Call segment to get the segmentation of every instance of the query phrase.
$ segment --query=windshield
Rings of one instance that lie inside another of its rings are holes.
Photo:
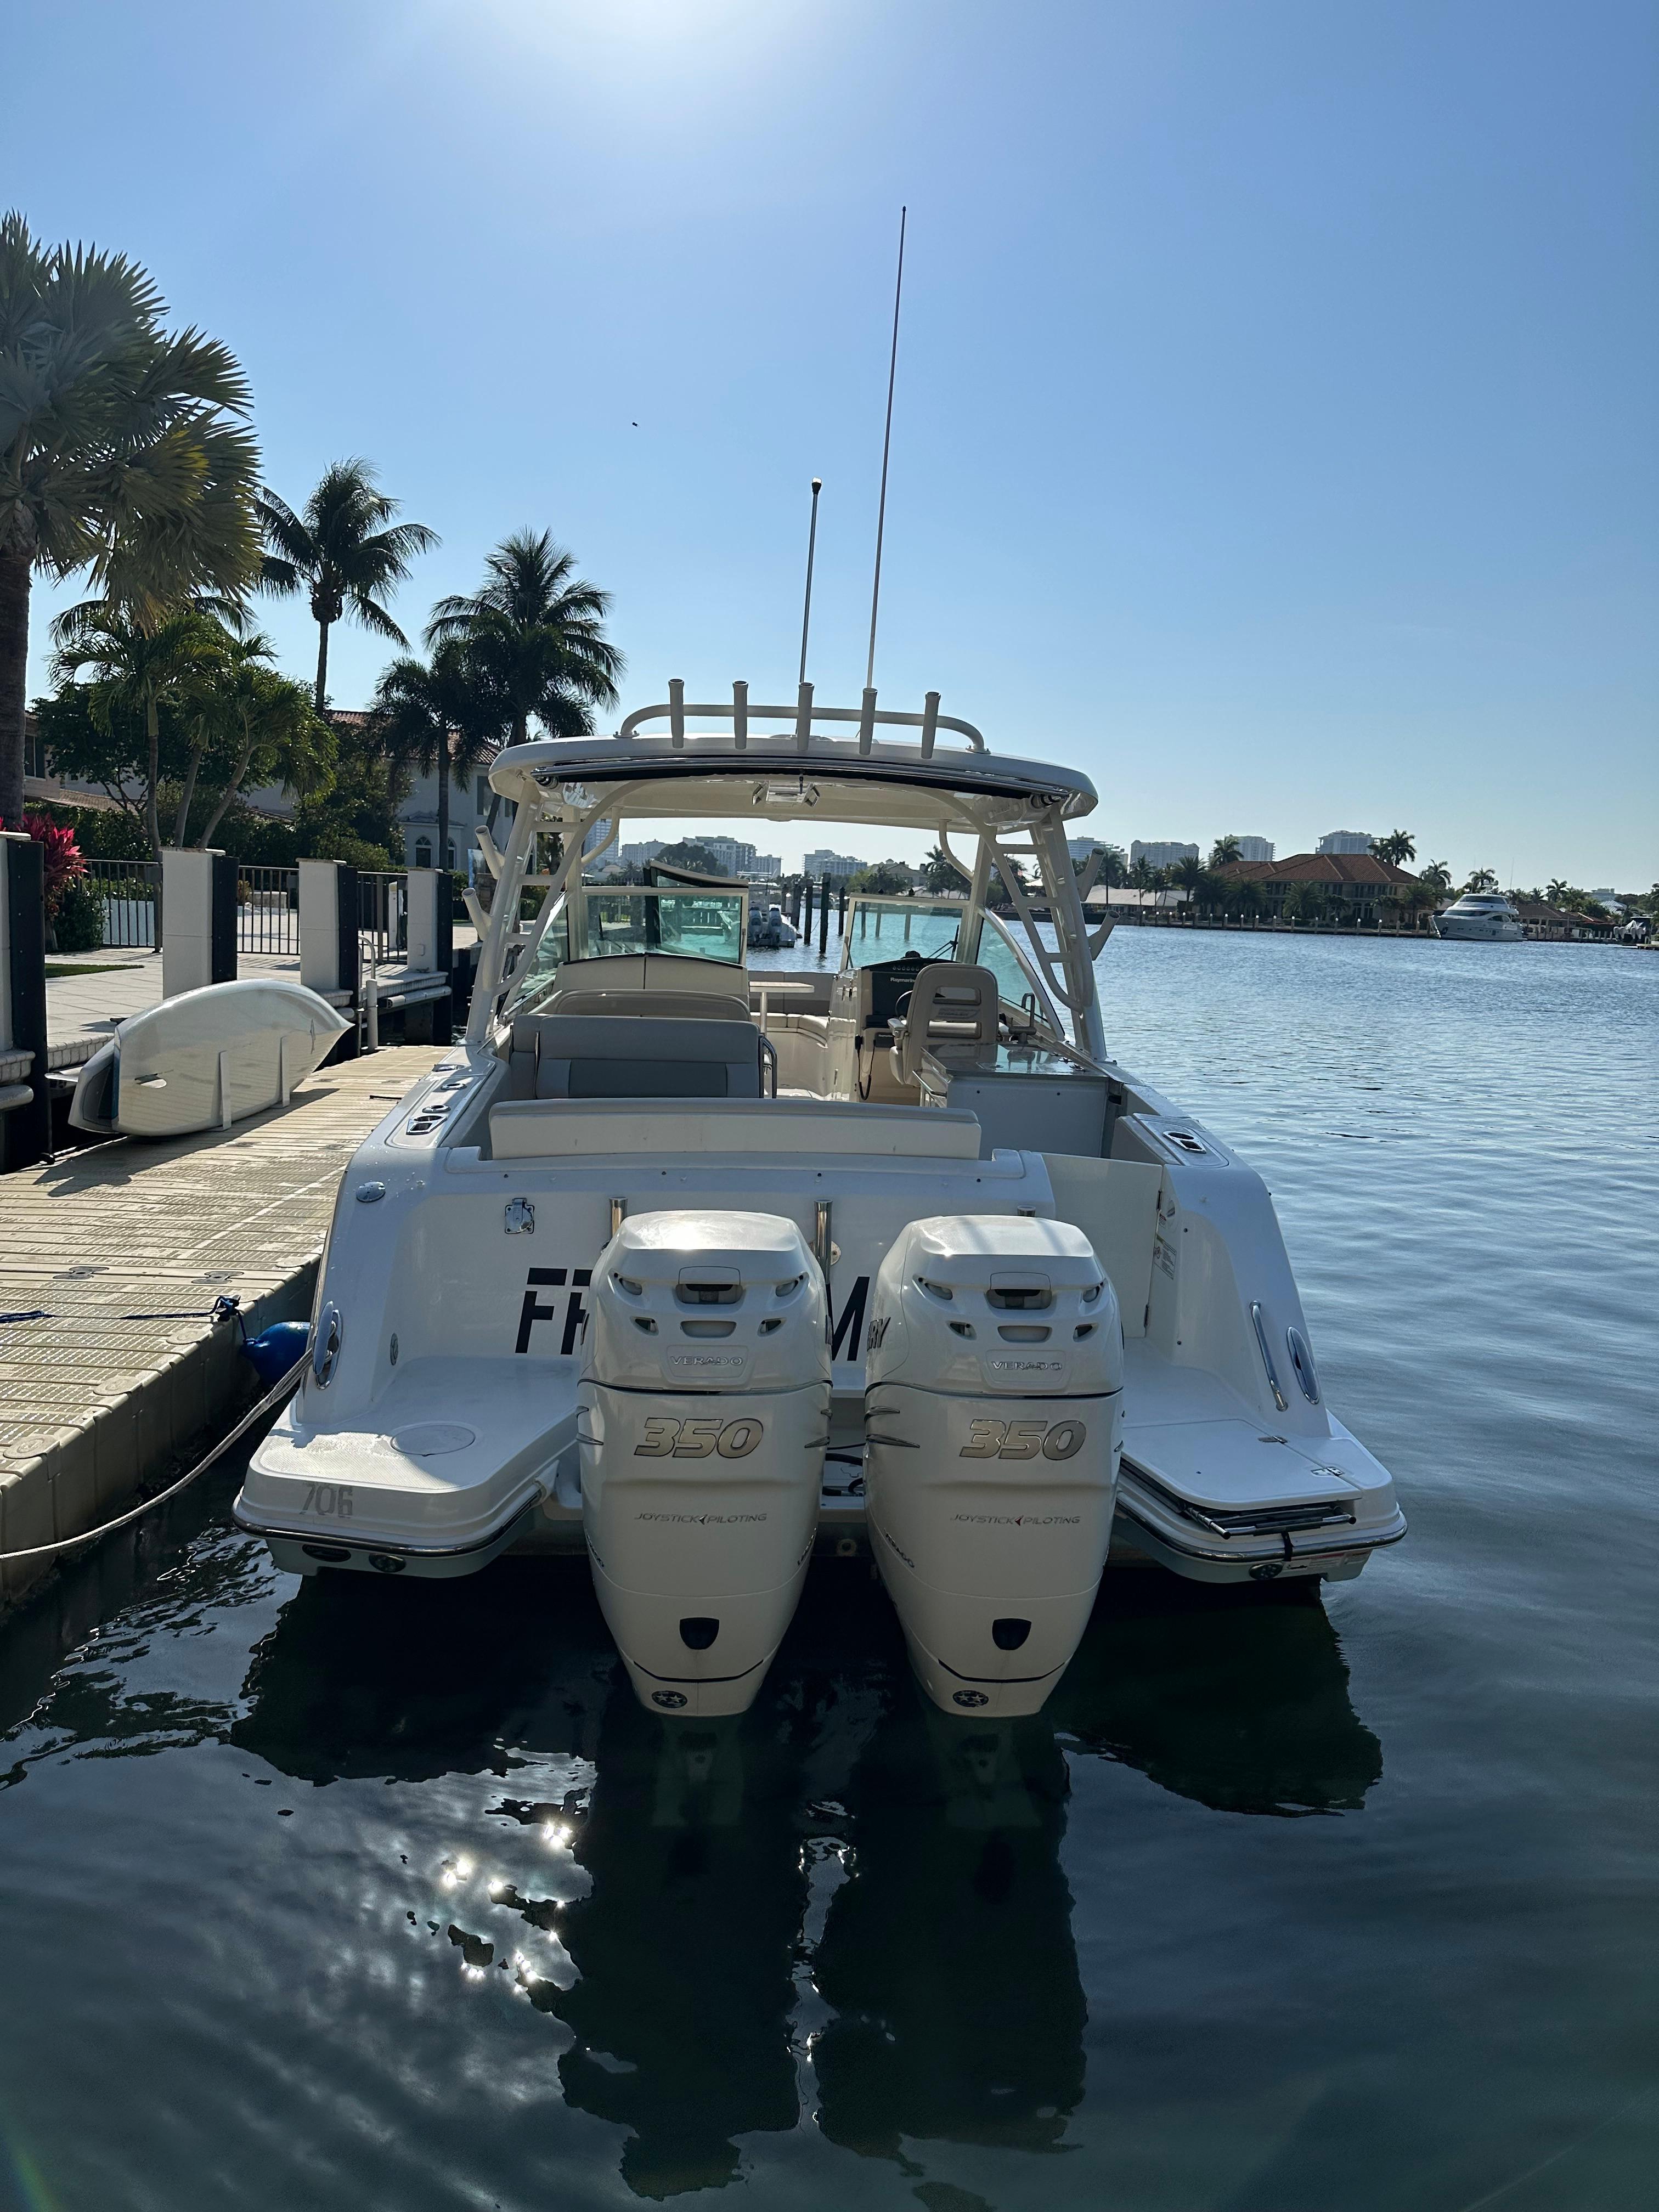
[[[598,957],[641,954],[712,960],[742,968],[746,953],[745,893],[629,886],[617,890],[584,887],[576,894],[583,902],[586,923],[586,957]],[[564,963],[572,957],[568,900],[550,918],[528,966],[513,977],[512,1004],[520,1006],[542,995]]]
[[[589,887],[583,890],[586,927],[586,957],[659,953],[716,961],[741,967],[746,952],[745,893],[738,891],[639,887],[602,890]]]
[[[914,951],[927,960],[948,960],[957,957],[956,945],[964,911],[962,902],[936,903],[901,898],[860,896],[854,898],[848,917],[845,965],[856,969],[901,957]]]

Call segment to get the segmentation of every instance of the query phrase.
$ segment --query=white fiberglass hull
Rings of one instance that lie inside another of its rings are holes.
[[[479,1571],[503,1553],[584,1549],[577,1396],[593,1270],[617,1219],[668,1207],[745,1209],[785,1215],[830,1251],[831,1439],[815,1515],[819,1555],[864,1555],[870,1544],[863,1498],[866,1341],[873,1281],[884,1255],[908,1222],[942,1214],[1056,1218],[1082,1229],[1113,1284],[1127,1341],[1115,1542],[1200,1582],[1350,1577],[1406,1531],[1389,1477],[1325,1408],[1278,1226],[1261,1180],[1194,1122],[1127,1079],[1105,1158],[1006,1149],[981,1158],[978,1127],[963,1113],[786,1102],[550,1102],[495,1109],[502,1063],[477,1051],[445,1060],[361,1148],[343,1182],[319,1293],[319,1366],[252,1461],[236,1515],[286,1568],[446,1577]]]
[[[1473,918],[1441,915],[1436,922],[1437,933],[1443,939],[1454,941],[1486,942],[1516,942],[1524,940],[1524,928],[1518,920],[1509,917]]]

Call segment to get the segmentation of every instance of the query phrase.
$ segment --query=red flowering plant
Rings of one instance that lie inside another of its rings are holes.
[[[67,889],[87,872],[74,830],[37,813],[24,813],[22,827],[43,849],[44,901],[47,922],[55,921]]]

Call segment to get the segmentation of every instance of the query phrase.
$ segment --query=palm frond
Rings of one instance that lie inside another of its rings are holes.
[[[366,592],[353,591],[349,593],[349,603],[358,621],[367,629],[398,645],[407,646],[409,640],[387,611]]]

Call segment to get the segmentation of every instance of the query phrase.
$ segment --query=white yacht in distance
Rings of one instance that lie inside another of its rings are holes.
[[[1525,937],[1524,927],[1516,907],[1508,896],[1501,892],[1470,893],[1465,894],[1435,918],[1437,934],[1449,939],[1492,941],[1520,941]]]
[[[1406,1531],[1389,1475],[1329,1411],[1269,1194],[1231,1146],[1112,1057],[1093,970],[1110,924],[1091,934],[1065,837],[1097,798],[1077,770],[1000,755],[929,694],[922,714],[817,707],[806,684],[792,706],[688,705],[678,683],[613,736],[528,741],[497,757],[490,782],[514,811],[504,850],[479,835],[494,885],[467,1036],[362,1145],[344,1178],[322,1268],[304,1386],[253,1456],[235,1515],[298,1571],[462,1576],[507,1552],[587,1551],[599,1599],[641,1700],[668,1714],[732,1713],[750,1704],[785,1632],[812,1553],[875,1558],[926,1692],[947,1714],[1035,1711],[1066,1665],[1093,1604],[1109,1544],[1205,1582],[1350,1577]],[[628,822],[737,817],[771,827],[804,819],[920,830],[961,865],[965,897],[854,897],[837,970],[748,970],[744,887],[585,884],[583,843],[604,824],[595,861]],[[987,908],[994,869],[1013,899],[1012,924]]]

